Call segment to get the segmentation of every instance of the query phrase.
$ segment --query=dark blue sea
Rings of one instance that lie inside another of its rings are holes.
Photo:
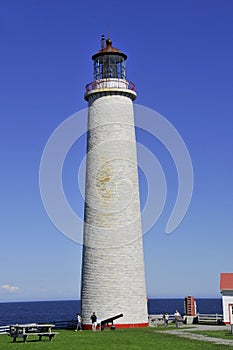
[[[80,311],[80,301],[72,300],[67,301],[46,301],[24,302],[16,302],[0,303],[0,326],[17,323],[39,323],[71,320],[76,318],[76,313]],[[160,314],[166,312],[173,315],[177,308],[181,314],[184,313],[184,299],[174,299],[170,298],[168,299],[162,298],[164,299],[148,299],[148,310],[149,314]],[[205,298],[200,299],[196,298],[197,308],[197,312],[212,314],[217,313],[222,314],[222,299],[220,298],[211,299]]]

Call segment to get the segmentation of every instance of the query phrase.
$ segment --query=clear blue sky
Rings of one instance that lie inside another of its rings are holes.
[[[83,98],[86,84],[92,80],[92,66],[91,55],[99,50],[101,35],[110,33],[114,45],[127,54],[127,77],[136,84],[138,96],[136,102],[156,110],[170,121],[182,136],[190,153],[194,171],[194,188],[192,200],[187,214],[177,229],[170,235],[165,235],[165,227],[173,206],[177,190],[177,179],[173,162],[163,147],[142,133],[138,135],[147,147],[151,146],[162,166],[168,183],[168,190],[165,208],[158,222],[144,237],[145,260],[147,291],[149,297],[183,297],[190,295],[197,297],[219,297],[219,272],[233,272],[233,166],[232,162],[233,98],[233,2],[229,0],[164,0],[139,2],[52,0],[1,0],[0,5],[1,61],[0,67],[1,155],[1,191],[0,302],[9,301],[64,299],[78,299],[80,290],[81,246],[68,239],[53,226],[44,210],[39,191],[39,171],[40,159],[45,145],[50,135],[61,122],[74,113],[86,107],[86,102]],[[74,196],[77,185],[77,168],[75,152],[84,153],[86,145],[82,142],[73,148],[64,167],[67,197],[76,211],[82,216],[83,203]]]

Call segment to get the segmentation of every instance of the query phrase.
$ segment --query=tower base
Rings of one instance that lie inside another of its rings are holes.
[[[149,323],[143,323],[127,324],[115,324],[114,322],[114,326],[116,329],[131,328],[144,328],[149,326]],[[84,330],[92,330],[92,325],[90,324],[83,324],[83,326],[82,326]],[[101,330],[99,328],[99,323],[97,326],[97,330]],[[111,328],[112,325],[109,325],[109,327],[103,327],[106,328]]]

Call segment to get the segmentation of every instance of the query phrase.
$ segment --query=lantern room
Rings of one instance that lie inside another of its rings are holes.
[[[127,56],[118,49],[112,47],[112,40],[107,38],[105,46],[105,38],[106,37],[102,36],[101,43],[101,48],[97,53],[92,56],[94,63],[94,81],[110,78],[122,79],[126,80],[126,62]]]
[[[110,93],[110,88],[112,93],[117,94],[123,94],[135,101],[136,96],[135,87],[134,83],[126,81],[126,63],[127,55],[123,53],[118,49],[112,46],[112,40],[108,38],[106,41],[104,35],[102,35],[101,42],[101,49],[97,53],[92,56],[94,63],[94,78],[92,82],[86,85],[86,92],[84,98],[88,101],[91,96],[93,97],[96,93]]]

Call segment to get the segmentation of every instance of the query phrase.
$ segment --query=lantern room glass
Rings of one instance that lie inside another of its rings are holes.
[[[125,59],[121,56],[116,54],[110,54],[106,55],[101,55],[97,57],[94,61],[94,80],[96,81],[109,78],[126,79],[126,63]]]

